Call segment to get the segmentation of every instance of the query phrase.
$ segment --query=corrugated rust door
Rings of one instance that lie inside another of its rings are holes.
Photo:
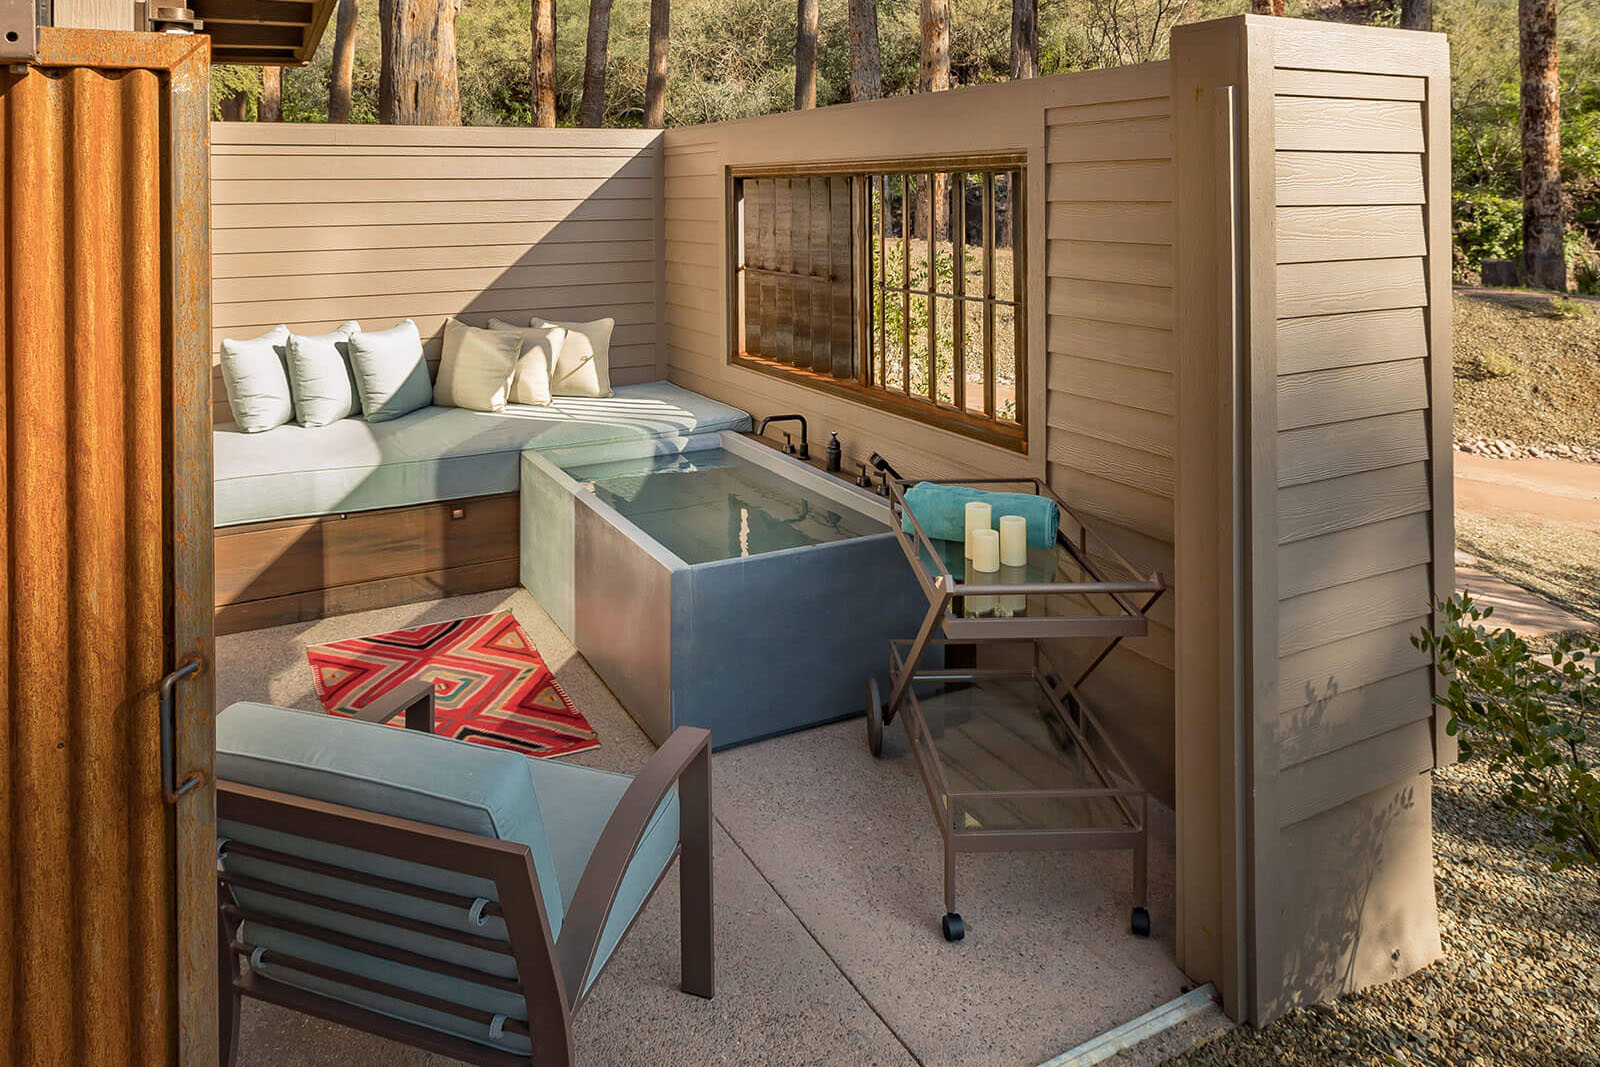
[[[0,490],[5,495],[0,534],[7,562],[0,604],[0,769],[0,1065],[195,1065],[216,1060],[212,754],[208,239],[207,40],[127,32],[43,30],[37,62],[0,69]],[[170,677],[192,659],[202,667],[181,680]],[[163,730],[163,679],[171,698]]]

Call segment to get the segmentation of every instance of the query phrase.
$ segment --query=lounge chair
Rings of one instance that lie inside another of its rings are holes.
[[[431,692],[426,685],[404,690],[355,720],[255,704],[234,704],[218,717],[219,928],[221,1063],[235,1062],[241,999],[248,996],[486,1067],[572,1064],[574,1014],[677,855],[681,889],[682,989],[711,998],[714,984],[709,735],[703,729],[679,728],[634,778],[433,736]],[[409,730],[380,725],[403,713]]]

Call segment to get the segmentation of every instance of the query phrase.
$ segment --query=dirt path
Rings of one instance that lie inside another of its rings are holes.
[[[1496,459],[1468,453],[1454,452],[1456,509],[1492,518],[1516,518],[1581,524],[1600,529],[1600,464],[1558,460],[1527,459],[1511,460]]]

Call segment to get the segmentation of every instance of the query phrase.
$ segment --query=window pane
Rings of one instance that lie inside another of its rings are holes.
[[[954,404],[954,301],[947,297],[940,297],[935,300],[936,316],[936,355],[935,368],[938,380],[937,400],[942,403]]]
[[[1014,265],[1015,235],[1013,231],[1013,195],[1016,190],[1013,171],[994,174],[995,242],[995,264],[994,291],[996,299],[1009,301],[1014,299]]]
[[[929,317],[929,299],[923,295],[914,295],[910,298],[909,333],[909,349],[911,394],[925,397],[928,395],[930,362],[927,344]]]
[[[971,413],[986,414],[984,392],[984,374],[985,370],[983,336],[984,303],[979,300],[966,300],[964,304],[963,334],[965,339],[965,407]]]
[[[984,262],[983,189],[983,175],[970,174],[963,176],[962,201],[964,206],[963,247],[964,272],[963,277],[963,294],[970,297],[984,296],[983,266]]]
[[[1019,421],[1016,404],[1016,346],[1015,309],[1007,305],[998,305],[995,309],[995,417],[1014,423]]]

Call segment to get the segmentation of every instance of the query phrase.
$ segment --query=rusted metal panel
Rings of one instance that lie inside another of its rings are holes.
[[[209,657],[209,532],[208,322],[206,204],[205,41],[142,34],[43,29],[38,64],[0,72],[0,220],[6,238],[0,248],[0,473],[7,571],[0,603],[0,687],[6,706],[0,729],[0,834],[0,1062],[34,1065],[201,1063],[214,1054],[214,975],[190,961],[209,958],[209,932],[185,883],[212,875],[211,704],[209,673],[185,691],[179,720],[179,767],[207,771],[207,785],[172,809],[161,796],[157,688],[176,661],[195,651]]]

